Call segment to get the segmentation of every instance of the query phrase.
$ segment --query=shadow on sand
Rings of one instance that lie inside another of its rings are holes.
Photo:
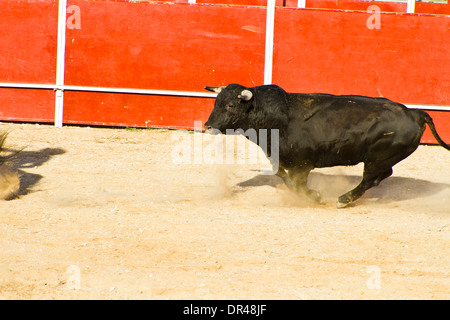
[[[4,151],[11,153],[17,153],[10,162],[9,167],[14,170],[17,171],[20,177],[20,186],[19,190],[15,194],[16,197],[25,195],[30,193],[31,188],[35,185],[41,180],[43,176],[38,174],[33,173],[29,173],[21,169],[33,168],[38,167],[42,165],[48,161],[54,156],[63,154],[67,151],[61,148],[46,148],[36,151],[29,151],[23,150],[19,152],[17,150],[7,149]]]
[[[403,177],[392,176],[383,181],[379,185],[368,190],[361,199],[376,199],[378,203],[382,204],[405,200],[428,197],[438,193],[443,190],[450,187],[450,184],[431,182],[426,180]],[[362,178],[361,176],[336,174],[338,175],[325,174],[318,172],[311,172],[308,178],[308,186],[312,189],[319,191],[324,198],[336,198],[352,189],[358,185]],[[279,177],[267,175],[258,175],[250,179],[236,184],[240,187],[251,187],[268,185],[274,187],[283,183]]]

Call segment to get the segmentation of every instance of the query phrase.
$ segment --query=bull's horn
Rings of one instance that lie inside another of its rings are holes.
[[[251,99],[253,95],[251,91],[246,89],[244,89],[238,97],[239,98],[244,100],[247,101]]]
[[[220,86],[216,87],[205,86],[204,88],[209,91],[217,93],[219,93],[225,88],[224,86]]]

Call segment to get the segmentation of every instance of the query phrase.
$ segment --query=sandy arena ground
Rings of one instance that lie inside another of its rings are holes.
[[[279,178],[260,174],[261,163],[251,164],[248,156],[242,164],[218,164],[174,163],[202,134],[183,131],[114,129],[5,123],[0,126],[0,131],[10,131],[5,147],[16,150],[25,147],[12,166],[20,172],[20,195],[13,200],[0,202],[0,298],[5,299],[450,299],[450,153],[441,147],[421,146],[413,155],[394,167],[394,175],[368,192],[350,208],[335,209],[336,198],[359,182],[363,166],[330,168],[312,171],[308,185],[321,191],[328,204],[320,206],[292,195],[282,186]],[[211,140],[210,136],[203,139],[203,153]],[[197,144],[186,159],[192,162]]]

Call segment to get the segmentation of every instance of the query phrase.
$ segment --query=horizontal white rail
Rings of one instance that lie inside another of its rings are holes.
[[[403,104],[407,107],[411,109],[417,109],[435,111],[450,111],[450,106],[440,105],[432,105],[414,104]]]
[[[187,91],[166,90],[144,89],[121,88],[107,87],[81,86],[66,85],[60,86],[49,84],[41,84],[19,83],[0,83],[0,88],[12,88],[35,89],[60,90],[69,91],[101,92],[110,93],[138,94],[151,95],[157,95],[178,96],[191,97],[214,98],[218,95],[214,93]],[[442,105],[412,104],[403,104],[407,107],[413,109],[418,109],[436,111],[450,111],[450,106]]]
[[[7,88],[15,88],[34,89],[43,89],[56,90],[57,86],[53,84],[37,84],[19,83],[0,83],[0,87]]]
[[[111,93],[139,94],[154,95],[181,96],[190,97],[194,97],[215,98],[218,94],[205,92],[186,91],[168,90],[146,89],[124,88],[104,87],[84,86],[64,85],[60,86],[51,84],[40,84],[18,83],[0,83],[0,87],[7,88],[37,89],[59,90],[68,91],[100,92]]]

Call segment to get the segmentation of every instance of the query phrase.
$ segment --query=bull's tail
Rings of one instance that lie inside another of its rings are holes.
[[[440,137],[437,132],[433,121],[429,114],[425,112],[420,110],[415,110],[420,112],[421,116],[425,121],[428,125],[434,137],[441,146],[450,151],[450,146],[445,143]]]

